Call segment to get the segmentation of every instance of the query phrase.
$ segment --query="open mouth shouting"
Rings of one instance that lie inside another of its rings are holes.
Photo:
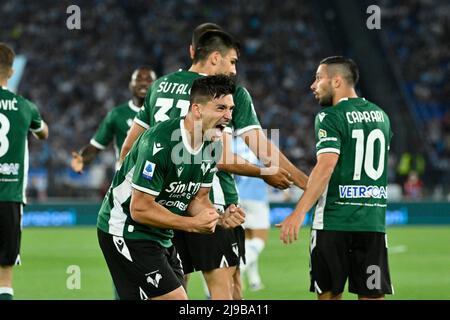
[[[220,123],[216,125],[215,130],[216,128],[215,136],[220,138],[221,137],[222,137],[224,131],[227,125],[227,123]]]

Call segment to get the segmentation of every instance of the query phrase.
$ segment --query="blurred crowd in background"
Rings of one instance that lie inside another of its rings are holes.
[[[128,83],[132,70],[141,65],[150,65],[159,76],[190,66],[188,51],[193,27],[204,22],[215,22],[237,37],[243,47],[238,65],[238,79],[250,92],[263,129],[279,129],[279,143],[282,150],[301,169],[309,173],[315,162],[314,117],[320,109],[309,88],[313,80],[318,62],[331,53],[309,0],[268,1],[229,1],[226,7],[221,6],[221,1],[209,1],[207,5],[196,0],[174,1],[157,0],[151,1],[90,0],[76,1],[81,10],[81,30],[68,30],[65,23],[68,16],[66,9],[71,3],[64,1],[46,1],[8,2],[0,3],[0,40],[13,46],[16,53],[26,56],[27,62],[18,92],[37,104],[50,129],[50,140],[43,146],[30,140],[30,195],[44,201],[48,197],[102,197],[109,184],[115,160],[112,149],[102,153],[85,174],[80,176],[70,171],[71,152],[88,143],[104,115],[115,106],[130,99]],[[409,199],[419,199],[426,196],[446,197],[450,178],[450,140],[449,27],[450,7],[444,0],[388,1],[379,1],[382,11],[382,43],[392,64],[401,70],[397,75],[416,121],[411,127],[422,131],[424,147],[397,154],[394,145],[390,164],[390,180],[400,188],[400,194]],[[431,167],[440,170],[441,180],[435,185],[425,186],[421,179]]]

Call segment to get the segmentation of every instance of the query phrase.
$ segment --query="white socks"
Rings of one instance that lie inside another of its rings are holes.
[[[13,288],[7,287],[0,287],[0,300],[12,300],[13,298]]]
[[[13,295],[13,288],[7,287],[0,287],[0,294],[6,294]]]
[[[265,242],[260,238],[254,238],[246,240],[245,241],[246,263],[244,270],[245,269],[250,265],[254,263],[258,260],[258,257],[265,245]]]

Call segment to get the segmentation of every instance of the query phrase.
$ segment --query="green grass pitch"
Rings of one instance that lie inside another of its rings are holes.
[[[23,232],[21,256],[23,265],[15,268],[14,275],[15,299],[112,299],[112,282],[97,242],[95,227],[85,228],[27,228]],[[388,229],[389,254],[391,273],[396,295],[386,297],[390,299],[450,299],[450,232],[448,227],[409,227],[392,227]],[[257,292],[245,291],[245,299],[279,300],[315,299],[315,294],[309,293],[308,256],[309,228],[302,228],[299,240],[295,244],[288,246],[282,244],[279,239],[279,230],[272,229],[268,243],[260,258],[260,269],[265,289]],[[192,277],[189,287],[189,298],[194,299],[205,299],[200,277],[197,272]],[[69,276],[68,268],[73,265],[78,266],[81,272],[80,289],[68,289],[67,284]],[[345,299],[355,299],[354,295],[344,294]]]

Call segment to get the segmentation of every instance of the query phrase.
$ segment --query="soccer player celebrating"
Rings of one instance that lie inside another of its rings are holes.
[[[356,95],[355,88],[359,75],[357,66],[352,59],[336,56],[327,58],[321,61],[311,88],[320,105],[326,107],[316,116],[315,129],[317,144],[317,163],[312,171],[305,191],[292,214],[281,223],[280,239],[287,244],[297,240],[299,229],[308,210],[318,201],[314,214],[310,246],[311,285],[310,290],[317,293],[319,299],[340,299],[348,277],[349,281],[349,291],[358,295],[359,299],[383,299],[384,295],[392,293],[388,263],[385,221],[387,194],[387,168],[389,147],[392,136],[389,117],[380,107]]]
[[[8,80],[13,74],[12,67],[15,55],[12,49],[4,43],[0,43],[0,101],[1,105],[0,112],[0,195],[0,300],[13,300],[13,266],[20,264],[21,223],[23,206],[26,202],[25,192],[26,188],[28,171],[28,143],[27,139],[28,131],[32,132],[35,137],[41,140],[48,138],[48,127],[43,121],[36,105],[21,96],[14,94],[6,88]]]
[[[99,242],[119,295],[120,299],[188,299],[183,286],[183,270],[175,248],[172,244],[173,229],[195,232],[213,233],[217,223],[232,228],[244,222],[243,212],[237,208],[232,213],[228,210],[220,218],[208,196],[218,160],[222,151],[220,137],[231,119],[231,112],[234,107],[233,96],[236,86],[230,77],[219,75],[201,78],[194,81],[191,91],[189,110],[186,117],[177,118],[160,123],[140,136],[127,156],[115,176],[111,187],[103,202],[98,219],[98,234]]]
[[[189,103],[189,89],[194,79],[207,75],[220,74],[235,75],[239,52],[239,46],[233,37],[213,24],[204,24],[197,27],[194,33],[190,52],[193,63],[189,71],[181,70],[159,78],[152,87],[144,103],[144,108],[139,112],[122,148],[122,159],[138,136],[146,129],[158,123],[185,114]],[[218,165],[219,171],[214,179],[211,195],[212,203],[222,212],[226,209],[234,210],[239,201],[236,187],[233,177],[230,173],[259,177],[271,185],[280,188],[287,188],[292,184],[291,179],[298,185],[305,187],[307,176],[294,167],[264,135],[254,109],[251,97],[245,88],[238,86],[233,97],[236,105],[230,125],[238,135],[242,136],[263,163],[271,167],[267,169],[258,167],[231,153],[231,131],[228,127],[222,137],[224,146],[223,159]],[[241,226],[233,230],[222,230],[219,226],[213,235],[190,234],[177,232],[175,240],[182,260],[185,273],[201,270],[206,281],[212,299],[242,299],[238,267],[241,259],[244,259],[244,231]]]

